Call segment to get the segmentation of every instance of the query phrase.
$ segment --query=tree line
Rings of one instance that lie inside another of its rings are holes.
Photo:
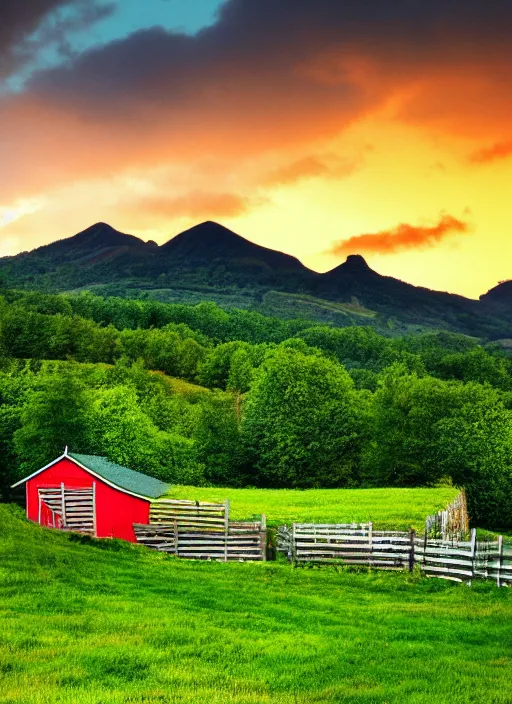
[[[4,291],[0,301],[0,472],[4,493],[13,480],[31,472],[62,453],[64,443],[77,452],[99,454],[172,483],[277,487],[431,486],[445,480],[466,488],[473,521],[500,529],[512,526],[512,361],[495,345],[482,345],[474,338],[446,332],[417,334],[398,338],[383,337],[369,327],[333,328],[302,320],[284,321],[249,311],[225,311],[210,302],[193,306],[97,297],[87,293],[76,296]]]

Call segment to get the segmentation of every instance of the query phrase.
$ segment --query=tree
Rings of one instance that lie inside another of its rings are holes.
[[[242,432],[249,456],[258,472],[260,482],[267,486],[308,487],[346,486],[352,482],[358,451],[358,434],[360,429],[359,400],[348,373],[339,364],[317,355],[305,355],[293,349],[281,347],[270,354],[257,373],[243,409],[242,420]]]
[[[394,364],[382,373],[378,389],[372,397],[367,424],[369,436],[362,455],[362,476],[366,483],[383,486],[423,486],[434,485],[442,477],[445,470],[438,463],[432,440],[436,423],[450,415],[460,402],[456,396],[457,384],[429,377],[419,377],[415,374],[410,374],[403,364]]]
[[[0,495],[8,496],[11,484],[18,478],[16,471],[17,461],[14,445],[14,434],[21,426],[21,408],[15,405],[1,404],[0,407]]]
[[[14,448],[19,461],[19,476],[24,476],[38,469],[62,454],[66,445],[76,452],[87,452],[89,448],[88,426],[91,410],[90,396],[76,374],[74,367],[63,366],[58,373],[48,374],[41,374],[34,389],[28,391],[21,412],[21,427],[14,432]]]
[[[195,430],[193,435],[197,445],[197,454],[198,460],[204,467],[205,480],[210,483],[225,486],[243,486],[245,479],[243,451],[241,445],[240,431],[235,401],[231,394],[215,393],[207,396],[199,406]]]
[[[497,354],[491,354],[482,347],[475,347],[468,351],[450,354],[445,356],[438,364],[439,375],[445,378],[459,379],[466,382],[475,381],[482,384],[487,383],[507,391],[512,390],[512,378],[510,372],[510,361]]]
[[[177,483],[203,483],[203,467],[197,462],[194,442],[175,433],[160,431],[140,407],[135,389],[127,386],[117,386],[97,393],[93,406],[91,420],[91,440],[94,453],[107,456],[111,461],[140,471],[165,481]]]
[[[392,341],[378,334],[373,328],[355,326],[344,328],[334,328],[327,326],[316,326],[299,332],[297,336],[305,341],[309,346],[318,348],[344,365],[348,368],[357,367],[362,367],[374,370],[379,370],[395,361],[399,355],[395,349]]]
[[[112,461],[150,474],[157,475],[161,473],[161,459],[155,449],[158,444],[158,431],[147,416],[140,409],[136,393],[133,388],[122,386],[117,386],[113,388],[103,390],[96,394],[91,415],[91,438],[95,454],[106,455]]]
[[[498,395],[493,389],[473,383],[467,386],[459,408],[448,418],[443,419],[437,426],[432,441],[436,448],[439,465],[447,475],[451,476],[455,484],[466,489],[469,515],[473,524],[497,530],[506,530],[512,528],[512,412],[504,407]]]

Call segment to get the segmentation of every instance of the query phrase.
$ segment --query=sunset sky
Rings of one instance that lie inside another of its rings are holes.
[[[512,274],[512,0],[143,0],[3,0],[0,4],[0,256],[14,254],[73,234],[101,220],[121,230],[160,243],[202,220],[216,220],[258,244],[292,253],[311,268],[324,272],[342,262],[349,253],[361,253],[378,272],[431,288],[477,297]]]

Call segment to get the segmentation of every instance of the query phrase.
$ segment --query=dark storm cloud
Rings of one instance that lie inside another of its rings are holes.
[[[55,41],[60,45],[65,43],[65,36],[68,31],[85,27],[112,12],[115,7],[114,3],[96,2],[92,0],[3,0],[0,4],[0,76],[8,74],[31,59],[44,44],[51,41]],[[74,11],[67,19],[54,22],[45,27],[44,23],[52,12],[66,6]],[[41,36],[36,40],[28,41],[28,37],[41,27]]]
[[[472,71],[475,64],[501,63],[501,75],[493,80],[508,80],[511,76],[505,60],[511,56],[512,2],[501,0],[483,4],[480,0],[396,0],[392,3],[374,0],[230,0],[221,7],[217,23],[193,37],[170,33],[158,28],[142,31],[83,55],[67,66],[36,75],[28,88],[30,92],[89,113],[115,117],[130,108],[169,108],[191,106],[213,109],[212,120],[214,127],[218,112],[233,110],[233,118],[243,115],[250,126],[255,116],[266,119],[314,117],[321,112],[329,123],[336,119],[339,125],[378,102],[386,94],[403,83],[427,78],[446,67]],[[434,100],[429,110],[443,110]],[[423,107],[412,105],[410,116]]]
[[[512,81],[512,0],[497,0],[487,3],[476,0],[291,0],[228,0],[220,9],[217,23],[192,36],[169,32],[157,26],[82,54],[60,67],[34,74],[22,95],[0,99],[0,131],[12,137],[3,157],[11,169],[12,181],[23,183],[29,192],[44,184],[47,188],[71,176],[78,179],[95,173],[112,174],[121,169],[206,157],[224,161],[227,171],[267,151],[316,154],[316,142],[324,142],[392,100],[397,118],[421,125],[429,123],[477,139],[482,143],[499,143],[508,137],[512,96],[508,88]],[[33,27],[36,19],[21,21],[23,14],[12,25],[18,37]],[[57,3],[39,1],[39,18]],[[318,164],[299,164],[299,170],[321,170]],[[33,163],[45,164],[45,170],[33,170]]]

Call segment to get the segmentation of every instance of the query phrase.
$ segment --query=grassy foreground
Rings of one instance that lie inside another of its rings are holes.
[[[451,487],[406,489],[396,488],[362,489],[323,489],[297,490],[210,488],[200,488],[188,486],[173,486],[168,495],[174,498],[207,501],[223,501],[230,498],[230,514],[233,519],[250,520],[265,512],[269,526],[297,522],[317,522],[336,523],[373,521],[376,530],[406,530],[411,527],[423,531],[426,516],[446,507],[459,492]]]
[[[309,569],[274,563],[250,564],[182,561],[116,541],[85,541],[27,524],[18,509],[0,505],[0,702],[22,704],[323,704],[327,703],[378,704],[468,704],[505,704],[512,701],[512,591],[481,582],[470,587],[403,574],[342,572],[331,568]]]

